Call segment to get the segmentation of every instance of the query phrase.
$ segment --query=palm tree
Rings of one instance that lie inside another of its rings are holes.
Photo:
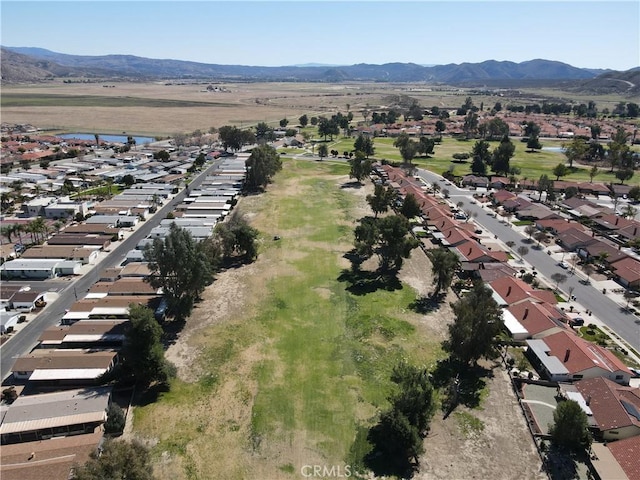
[[[454,274],[458,267],[459,263],[458,257],[450,250],[443,248],[435,248],[427,251],[427,255],[431,261],[432,265],[432,272],[436,285],[434,296],[437,296],[440,292],[450,287]]]
[[[8,239],[9,243],[12,243],[12,235],[17,232],[15,232],[15,224],[10,224],[6,225],[2,225],[0,228],[0,234]]]

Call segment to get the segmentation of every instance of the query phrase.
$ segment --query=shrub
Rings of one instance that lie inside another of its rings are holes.
[[[120,434],[124,430],[125,422],[126,422],[125,415],[123,410],[120,406],[115,403],[111,403],[107,410],[107,419],[104,425],[105,433],[110,434]]]

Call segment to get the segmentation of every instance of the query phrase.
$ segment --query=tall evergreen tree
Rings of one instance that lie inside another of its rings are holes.
[[[480,282],[476,282],[472,290],[455,303],[451,304],[455,317],[454,321],[449,327],[449,337],[443,344],[444,349],[456,360],[465,365],[473,365],[481,358],[492,358],[495,354],[495,338],[503,327],[502,311],[492,296],[491,290]]]

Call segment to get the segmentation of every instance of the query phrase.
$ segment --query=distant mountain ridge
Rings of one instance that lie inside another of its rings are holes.
[[[601,74],[611,74],[609,70],[582,69],[561,62],[539,59],[518,63],[507,61],[488,60],[480,63],[471,63],[425,66],[413,63],[361,64],[341,66],[309,64],[304,65],[272,67],[237,65],[221,65],[169,59],[153,59],[128,55],[85,56],[63,54],[36,47],[2,47],[2,81],[8,83],[18,83],[26,81],[41,81],[51,77],[77,77],[150,80],[155,79],[201,79],[231,81],[300,81],[323,82],[364,81],[389,82],[427,82],[431,83],[488,85],[492,82],[549,80],[560,81],[588,81]]]

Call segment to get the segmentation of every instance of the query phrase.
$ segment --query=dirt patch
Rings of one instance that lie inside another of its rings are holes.
[[[421,471],[415,478],[420,480],[447,479],[493,479],[497,480],[528,479],[542,479],[547,478],[545,473],[541,471],[541,463],[522,412],[513,392],[507,372],[500,365],[492,369],[493,377],[487,380],[488,396],[483,403],[482,409],[467,409],[459,406],[454,413],[444,419],[440,411],[432,422],[431,430],[425,441],[425,452],[421,465]]]

